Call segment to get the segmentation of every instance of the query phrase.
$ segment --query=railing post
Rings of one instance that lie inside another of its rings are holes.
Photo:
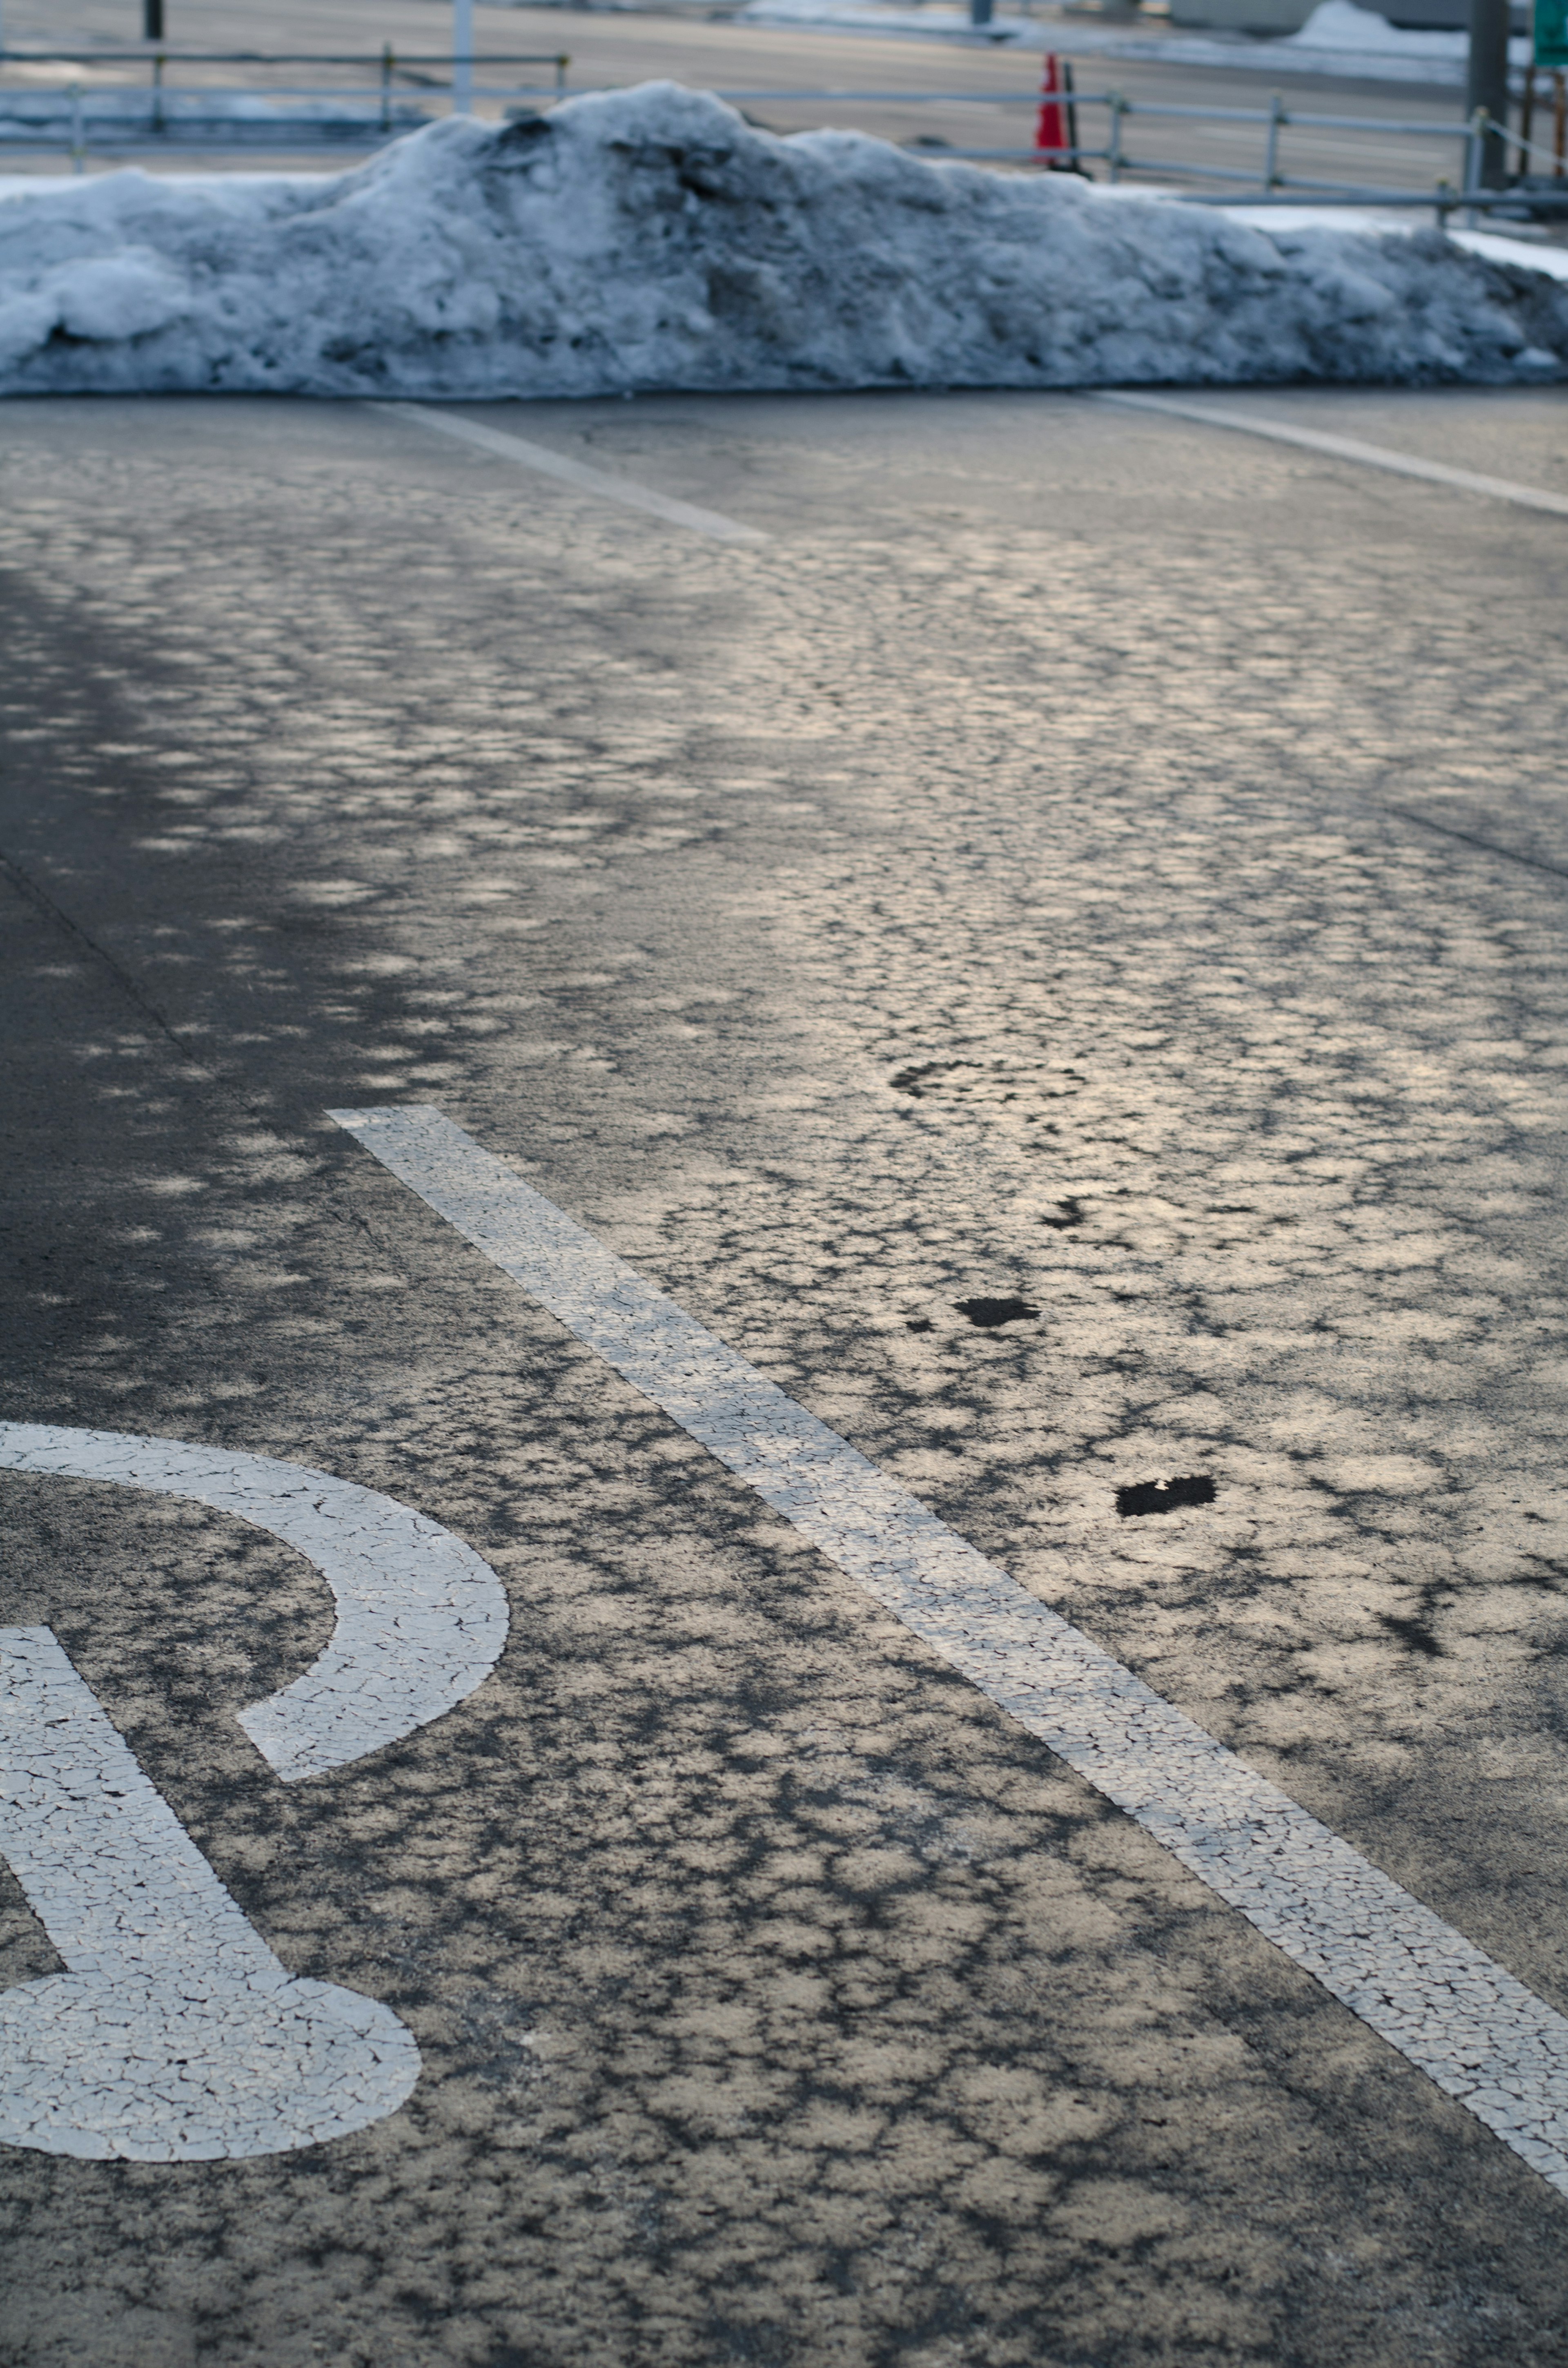
[[[382,45],[381,77],[381,130],[390,131],[391,117],[392,82],[393,68],[393,49],[389,41]]]
[[[570,54],[557,54],[555,61],[555,95],[558,99],[565,96],[566,89],[566,73],[571,62]]]
[[[472,0],[453,0],[452,78],[452,106],[454,113],[466,114],[472,111],[472,80],[473,36]]]
[[[1123,165],[1121,140],[1122,117],[1127,104],[1119,91],[1113,91],[1108,95],[1110,120],[1108,150],[1108,180],[1112,183],[1119,182]]]
[[[1482,191],[1485,134],[1489,120],[1485,108],[1477,108],[1471,117],[1465,141],[1463,192],[1467,199],[1473,200]],[[1473,201],[1468,205],[1467,226],[1473,230],[1478,224],[1479,210]]]
[[[1275,91],[1270,97],[1269,114],[1266,148],[1264,188],[1266,194],[1271,193],[1278,181],[1278,162],[1279,129],[1287,118],[1281,95]]]
[[[161,133],[166,129],[164,104],[164,72],[165,62],[165,54],[160,51],[153,60],[153,93],[152,115],[152,127],[154,132]]]

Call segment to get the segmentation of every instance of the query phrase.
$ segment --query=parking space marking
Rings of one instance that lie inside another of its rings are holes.
[[[1153,412],[1256,436],[1560,516],[1568,516],[1568,495],[1465,470],[1358,439],[1269,419],[1266,416],[1172,396],[1105,390],[1090,398],[1099,403]]]
[[[509,1612],[501,1581],[475,1552],[439,1524],[385,1496],[293,1463],[159,1438],[7,1422],[0,1423],[0,1468],[102,1481],[196,1501],[268,1531],[302,1553],[321,1573],[334,1595],[336,1616],[333,1636],[317,1660],[289,1686],[239,1713],[240,1724],[284,1782],[295,1782],[347,1763],[426,1725],[465,1699],[486,1677],[506,1642]]]
[[[238,2158],[292,2149],[347,2135],[396,2111],[415,2088],[421,2064],[415,2038],[387,2006],[332,1984],[290,1977],[233,1900],[130,1752],[48,1627],[0,1629],[0,1846],[66,1969],[0,1992],[0,2141],[72,2157],[166,2162]]]
[[[331,1112],[378,1160],[615,1370],[706,1447],[920,1638],[1166,1847],[1179,1861],[1564,2194],[1568,2194],[1568,2020],[984,1556],[436,1109],[406,1107]]]
[[[619,505],[650,514],[670,523],[731,544],[763,544],[770,539],[766,533],[701,507],[660,493],[624,477],[599,470],[528,439],[423,404],[377,401],[366,406],[392,417],[405,419]]]

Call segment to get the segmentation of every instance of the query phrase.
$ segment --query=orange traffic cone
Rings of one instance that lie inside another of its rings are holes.
[[[1077,144],[1072,103],[1073,75],[1071,62],[1061,61],[1056,53],[1048,52],[1044,57],[1040,103],[1034,142],[1035,154],[1047,170],[1074,171],[1078,169],[1073,151]]]

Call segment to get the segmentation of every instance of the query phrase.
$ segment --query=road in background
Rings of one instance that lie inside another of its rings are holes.
[[[754,91],[822,89],[854,93],[1017,93],[1017,108],[893,104],[871,96],[833,105],[758,97],[745,101],[751,119],[782,133],[829,123],[903,142],[920,137],[954,147],[1030,147],[1040,55],[977,44],[737,24],[707,14],[475,8],[476,44],[483,53],[570,53],[573,91],[670,77],[695,87]],[[268,9],[266,47],[280,51],[362,51],[368,59],[388,40],[401,53],[440,52],[450,39],[450,8],[397,0],[372,7],[341,0],[319,6],[289,0]],[[1458,140],[1288,131],[1279,154],[1283,171],[1312,179],[1377,188],[1426,188],[1443,175],[1459,180],[1462,160]],[[1267,108],[1272,73],[1265,48],[1252,71],[1079,59],[1076,78],[1084,92],[1119,91],[1134,101],[1209,108]],[[1287,97],[1291,108],[1339,117],[1459,123],[1463,112],[1457,90],[1291,74]],[[1180,165],[1199,163],[1262,176],[1265,126],[1134,120],[1125,130],[1128,154]],[[69,12],[39,12],[19,0],[6,11],[6,40],[16,48],[124,43],[136,20],[130,0],[74,0]],[[244,46],[224,0],[179,0],[169,19],[170,46],[226,50]],[[176,170],[222,164],[254,170],[256,158],[220,153],[171,159]],[[1104,142],[1106,111],[1085,107],[1079,132],[1085,142]],[[180,86],[220,79],[218,70],[180,69]],[[62,157],[36,168],[62,170]]]
[[[9,670],[1,715],[8,1298],[0,1417],[188,1439],[324,1467],[444,1521],[506,1582],[513,1633],[494,1675],[458,1710],[347,1769],[282,1786],[234,1720],[321,1650],[331,1611],[308,1564],[224,1516],[84,1481],[7,1475],[6,1622],[48,1623],[246,1918],[290,1972],[378,1999],[415,2033],[426,2069],[408,2106],[353,2138],[247,2163],[116,2165],[6,2151],[7,2363],[1384,2363],[1562,2362],[1563,2200],[903,1630],[329,1121],[329,1107],[436,1103],[884,1470],[1555,2005],[1568,2009],[1562,1210],[1568,1113],[1560,685],[1541,621],[1562,604],[1562,521],[1212,428],[1064,397],[1003,394],[469,406],[465,416],[765,530],[766,546],[728,547],[358,406],[243,401],[11,403],[0,416]],[[1246,393],[1246,407],[1552,488],[1565,482],[1561,394]],[[4,1978],[47,1976],[58,1961],[11,1885]],[[1214,1501],[1123,1518],[1119,1489],[1201,1474]]]

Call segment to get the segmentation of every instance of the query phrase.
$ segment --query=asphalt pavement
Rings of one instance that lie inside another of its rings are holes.
[[[321,1566],[262,1521],[107,1479],[4,1471],[6,1626],[49,1632],[225,1896],[290,1978],[374,2000],[417,2043],[413,2093],[341,2137],[199,2162],[3,2147],[6,2368],[1121,2368],[1568,2362],[1567,2198],[891,1612],[328,1113],[431,1106],[975,1546],[1558,2010],[1568,2013],[1564,1174],[1562,518],[1083,396],[919,394],[469,406],[465,417],[759,532],[730,543],[367,407],[242,400],[12,402],[0,416],[6,651],[0,712],[6,1294],[0,1422],[135,1435],[325,1472],[443,1526],[503,1582],[511,1630],[488,1675],[396,1739],[288,1782],[235,1713],[300,1678],[334,1633]],[[1568,484],[1562,393],[1247,392],[1234,405],[1562,494]],[[32,1890],[0,1871],[0,1981],[40,1984],[62,1971]]]

